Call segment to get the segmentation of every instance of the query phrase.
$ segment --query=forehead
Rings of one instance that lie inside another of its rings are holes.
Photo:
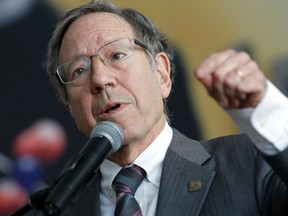
[[[104,12],[98,12],[85,15],[75,20],[69,27],[65,33],[62,42],[60,52],[60,59],[64,59],[86,54],[89,55],[94,54],[93,52],[97,51],[98,48],[111,41],[124,37],[129,37],[134,38],[134,33],[132,27],[122,18],[115,14]]]

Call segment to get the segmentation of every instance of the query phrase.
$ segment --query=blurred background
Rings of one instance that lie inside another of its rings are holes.
[[[59,15],[65,11],[90,1],[76,0],[0,0],[0,61],[1,65],[0,82],[0,97],[1,101],[0,112],[0,216],[4,216],[23,205],[27,201],[29,194],[50,184],[55,180],[66,161],[80,150],[87,140],[77,129],[69,114],[58,101],[55,93],[50,84],[44,67],[47,45]],[[175,48],[178,73],[175,80],[174,91],[169,100],[169,107],[172,118],[172,125],[190,137],[196,139],[206,139],[238,132],[236,127],[221,108],[219,108],[193,76],[194,69],[207,57],[214,52],[228,48],[232,48],[249,52],[267,76],[275,84],[286,94],[288,93],[288,48],[287,44],[288,32],[287,19],[288,1],[284,0],[271,1],[267,0],[248,0],[238,1],[220,0],[216,1],[182,0],[173,1],[161,0],[111,0],[115,4],[122,7],[131,7],[138,10],[149,17],[168,37]]]

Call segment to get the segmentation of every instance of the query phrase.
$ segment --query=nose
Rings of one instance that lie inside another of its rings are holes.
[[[94,93],[98,93],[108,87],[112,87],[116,85],[116,79],[114,71],[113,73],[113,68],[108,64],[107,64],[98,56],[93,56],[95,57],[91,57],[91,69],[90,74],[91,86],[92,90]]]

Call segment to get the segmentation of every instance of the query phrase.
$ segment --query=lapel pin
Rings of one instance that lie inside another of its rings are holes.
[[[192,181],[188,182],[188,190],[189,192],[193,192],[201,189],[202,186],[200,181]]]

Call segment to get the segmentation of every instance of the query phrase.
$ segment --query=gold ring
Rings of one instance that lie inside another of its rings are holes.
[[[237,73],[237,77],[238,75],[241,79],[245,77],[245,75],[243,71],[241,70],[237,70],[236,75]]]

